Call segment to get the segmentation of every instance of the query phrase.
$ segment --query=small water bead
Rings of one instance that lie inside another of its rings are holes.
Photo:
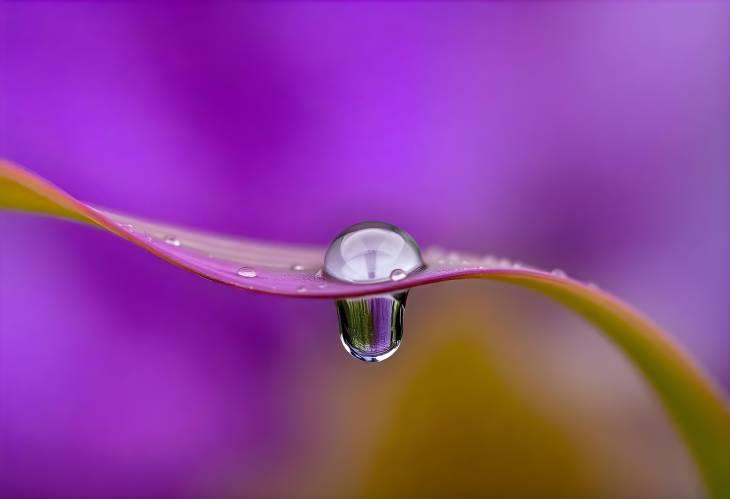
[[[565,271],[555,268],[557,269],[552,270],[551,274],[557,277],[565,278],[567,275]]]
[[[295,264],[290,267],[290,269],[296,271],[303,271],[305,267],[303,265],[299,264]]]
[[[401,269],[396,269],[391,272],[390,276],[390,280],[395,281],[399,281],[404,279],[407,277],[407,273]]]
[[[299,286],[296,291],[299,293],[305,293],[307,290],[308,289],[304,286]]]
[[[173,236],[165,236],[163,240],[164,240],[164,242],[175,247],[177,247],[181,246],[181,241],[175,237]]]
[[[377,222],[369,222],[352,226],[338,235],[330,245],[325,256],[324,274],[334,279],[351,284],[370,284],[401,280],[425,266],[418,246],[410,235],[393,225]],[[347,351],[354,357],[367,362],[378,362],[392,355],[399,346],[403,331],[403,316],[408,290],[396,293],[337,300],[336,305],[339,319],[341,340]]]
[[[252,268],[248,267],[242,267],[238,269],[237,274],[238,275],[242,277],[248,278],[252,278],[257,276],[257,272]]]

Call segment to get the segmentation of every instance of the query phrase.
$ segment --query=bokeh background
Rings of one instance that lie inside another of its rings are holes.
[[[403,226],[422,244],[507,256],[595,283],[643,310],[690,352],[726,391],[730,386],[730,167],[730,8],[726,2],[566,3],[313,3],[199,4],[8,2],[0,6],[0,152],[86,201],[155,219],[266,240],[326,244],[343,226],[377,218]],[[334,308],[330,302],[284,299],[239,292],[189,275],[112,236],[62,221],[3,213],[0,218],[0,488],[1,497],[697,497],[700,491],[695,469],[655,397],[620,354],[593,329],[541,297],[497,283],[448,283],[411,292],[403,346],[393,358],[373,367],[348,358],[339,343]]]

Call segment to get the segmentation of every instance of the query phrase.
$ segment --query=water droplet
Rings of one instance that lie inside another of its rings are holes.
[[[319,289],[323,289],[327,287],[327,284],[326,283],[322,283],[317,286]]]
[[[402,280],[411,273],[422,269],[424,265],[418,245],[407,233],[392,225],[376,222],[353,225],[336,237],[329,247],[325,256],[324,274],[337,280],[353,284],[368,284]],[[346,350],[355,358],[369,362],[378,362],[391,356],[399,346],[403,332],[403,316],[408,290],[396,293],[337,300],[336,305],[339,319],[341,340]]]
[[[407,277],[407,273],[401,269],[396,269],[391,272],[390,276],[390,280],[394,281],[398,281],[402,280]]]
[[[372,222],[354,225],[337,236],[326,252],[324,270],[327,275],[344,282],[359,284],[369,284],[388,281],[392,272],[398,268],[407,274],[423,267],[424,264],[417,244],[407,233],[389,224]]]
[[[561,277],[563,278],[567,277],[567,274],[562,270],[557,268],[553,270],[552,270],[551,274],[557,277]]]
[[[238,269],[237,274],[238,275],[242,277],[248,278],[252,278],[257,276],[257,272],[252,268],[248,267],[242,267]]]
[[[297,271],[301,271],[304,270],[305,267],[303,265],[299,264],[295,264],[291,266],[291,270]]]
[[[124,223],[120,225],[121,228],[128,231],[134,231],[134,227],[132,224]]]
[[[165,236],[164,241],[166,243],[173,246],[177,247],[181,246],[181,241],[175,237],[173,236]]]
[[[297,292],[300,293],[305,293],[307,290],[308,289],[304,286],[300,286],[297,288]]]

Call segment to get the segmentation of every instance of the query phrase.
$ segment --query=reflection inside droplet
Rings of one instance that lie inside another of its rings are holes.
[[[346,350],[355,358],[368,362],[378,362],[384,360],[394,354],[400,344],[403,332],[403,316],[408,292],[404,291],[391,295],[372,296],[356,299],[338,300],[336,303],[340,328],[340,338]]]

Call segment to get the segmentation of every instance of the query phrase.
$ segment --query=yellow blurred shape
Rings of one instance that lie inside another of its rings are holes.
[[[481,340],[451,331],[449,335],[456,338],[445,342],[414,372],[403,388],[387,428],[381,434],[371,462],[362,474],[362,497],[578,497],[595,496],[591,479],[570,439],[557,422],[549,420],[531,405],[493,366]]]

